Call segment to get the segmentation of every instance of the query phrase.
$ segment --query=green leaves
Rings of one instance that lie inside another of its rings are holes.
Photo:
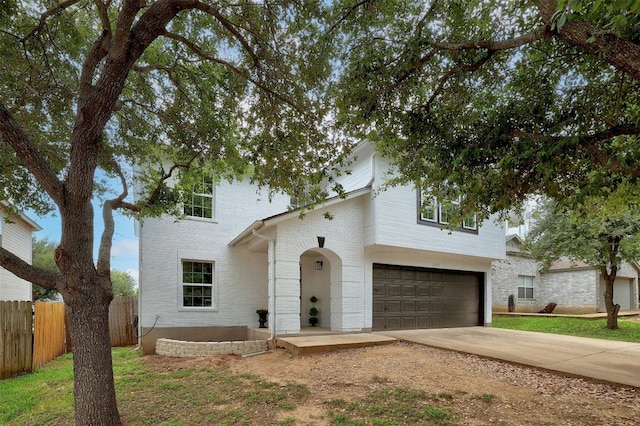
[[[386,2],[360,31],[353,25],[348,32],[344,72],[337,93],[340,123],[348,133],[375,141],[380,151],[391,160],[398,172],[391,184],[420,184],[444,195],[450,187],[467,196],[466,213],[478,212],[482,218],[521,205],[529,194],[542,194],[561,199],[574,196],[587,197],[615,184],[615,180],[640,176],[637,160],[640,154],[636,140],[640,83],[622,69],[615,69],[603,60],[605,53],[590,55],[583,49],[551,34],[541,26],[541,10],[527,3],[492,1],[467,4],[464,8],[433,2]],[[630,24],[637,16],[604,3],[592,10],[590,2],[568,1],[559,4],[554,21],[557,28],[586,22],[599,25],[603,32],[616,9]],[[629,26],[619,33],[631,37],[632,30]],[[356,15],[370,9],[354,7]],[[629,129],[627,133],[614,135],[621,128]]]

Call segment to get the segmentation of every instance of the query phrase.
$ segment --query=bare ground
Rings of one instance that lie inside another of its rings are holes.
[[[440,407],[451,407],[455,416],[453,425],[640,425],[640,389],[628,388],[577,378],[566,377],[553,373],[464,354],[400,342],[389,345],[295,357],[283,349],[273,350],[262,355],[246,358],[238,357],[183,359],[156,356],[144,357],[153,370],[204,366],[208,364],[227,367],[238,373],[248,373],[282,384],[292,382],[306,384],[312,395],[297,404],[297,409],[282,414],[282,418],[296,418],[296,425],[330,425],[329,409],[337,409],[329,403],[338,399],[349,402],[361,400],[377,389],[400,387],[426,391]],[[640,367],[629,374],[640,374]]]

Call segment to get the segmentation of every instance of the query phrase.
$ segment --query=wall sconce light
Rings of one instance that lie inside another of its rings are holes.
[[[325,241],[325,237],[318,236],[317,238],[318,242],[318,246],[321,248],[325,247],[324,246]]]
[[[323,261],[319,260],[317,261],[315,261],[315,270],[322,270],[323,268]]]

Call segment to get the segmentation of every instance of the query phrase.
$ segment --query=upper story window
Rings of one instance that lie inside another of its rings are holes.
[[[310,200],[310,195],[309,191],[305,190],[296,191],[294,195],[290,197],[289,210],[293,210],[305,207],[311,204]]]
[[[214,197],[214,192],[213,177],[207,173],[203,173],[198,182],[194,185],[190,194],[188,194],[184,203],[184,214],[187,216],[213,219]]]
[[[422,224],[433,225],[437,226],[442,225],[447,226],[451,224],[456,210],[459,204],[459,200],[443,203],[439,202],[436,198],[424,194],[422,190],[418,190],[418,207],[419,213],[418,222]],[[471,214],[464,218],[458,229],[477,232],[478,228],[477,222],[477,218],[475,214]]]

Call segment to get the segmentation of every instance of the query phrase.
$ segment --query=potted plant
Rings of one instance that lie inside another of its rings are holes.
[[[315,304],[318,300],[318,298],[314,296],[313,296],[309,299],[313,306],[312,306],[309,311],[310,319],[309,317],[309,322],[312,327],[314,327],[318,324],[318,320],[317,316],[319,311],[318,310],[315,306]]]
[[[267,320],[268,310],[269,309],[263,308],[258,308],[256,311],[259,317],[259,328],[266,328],[265,324]]]

